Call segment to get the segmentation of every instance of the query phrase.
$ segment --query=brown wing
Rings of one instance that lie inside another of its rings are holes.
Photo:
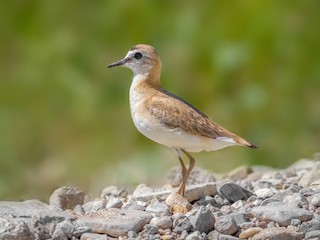
[[[146,107],[149,112],[157,118],[160,119],[161,123],[167,127],[172,129],[176,128],[180,128],[189,133],[195,135],[199,135],[210,138],[214,139],[218,137],[228,137],[233,139],[239,144],[251,147],[255,147],[255,146],[243,139],[232,133],[215,123],[210,120],[206,115],[196,108],[182,99],[173,94],[168,92],[164,90],[162,90],[151,99],[153,100],[146,102]]]

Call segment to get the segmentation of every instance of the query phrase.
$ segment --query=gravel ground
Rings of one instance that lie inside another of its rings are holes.
[[[265,167],[240,167],[222,177],[218,180],[209,172],[200,168],[195,168],[189,180],[185,198],[175,193],[180,176],[177,169],[173,169],[169,175],[168,184],[159,189],[150,188],[144,184],[138,185],[132,193],[114,186],[105,187],[98,198],[92,199],[81,190],[71,187],[62,187],[55,190],[50,197],[48,204],[37,200],[31,200],[20,202],[0,201],[0,239],[10,240],[15,239],[27,240],[32,239],[74,239],[86,240],[127,239],[161,239],[165,240],[178,239],[197,240],[216,239],[220,240],[249,239],[256,240],[261,239],[305,239],[320,240],[320,158],[317,154],[314,160],[301,159],[286,169],[278,170]]]

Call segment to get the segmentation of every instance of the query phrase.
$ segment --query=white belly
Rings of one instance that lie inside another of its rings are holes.
[[[132,117],[134,124],[140,133],[141,133],[148,138],[156,142],[167,146],[171,148],[179,148],[183,149],[188,152],[211,151],[218,150],[233,145],[237,145],[233,139],[227,138],[222,138],[212,139],[207,137],[192,135],[183,130],[179,128],[172,129],[164,127],[155,117],[151,115],[146,113],[143,114],[134,107],[131,110]]]

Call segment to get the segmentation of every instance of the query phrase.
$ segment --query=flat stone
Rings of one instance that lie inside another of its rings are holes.
[[[59,207],[64,210],[69,209],[73,209],[76,205],[80,204],[81,205],[83,204],[85,195],[84,192],[73,187],[69,187],[65,186],[57,189],[52,193],[49,199],[49,204],[52,205]]]
[[[173,225],[172,218],[169,216],[164,216],[160,217],[155,217],[151,220],[150,224],[152,224],[156,226],[160,229],[171,229],[172,225]]]
[[[151,213],[158,215],[166,216],[171,215],[171,214],[168,207],[165,203],[159,202],[155,202],[150,204],[146,207],[145,211]]]
[[[295,206],[286,204],[280,204],[282,205],[270,206],[271,205],[265,206],[261,206],[255,207],[251,209],[251,214],[255,217],[261,221],[266,221],[268,222],[273,221],[277,223],[281,226],[286,226],[290,225],[292,219],[298,219],[302,222],[308,221],[312,219],[313,218],[313,214],[305,209],[299,208]]]
[[[18,219],[13,218],[9,219],[4,218],[0,217],[0,239],[7,240],[13,240],[17,239],[22,240],[31,240],[36,239],[36,235],[30,231],[29,227],[26,222],[18,218]]]
[[[220,188],[219,191],[223,197],[227,199],[229,202],[233,203],[239,200],[245,200],[249,198],[253,193],[245,189],[240,186],[233,183],[225,183],[227,184],[223,184]]]
[[[189,240],[201,240],[201,233],[199,231],[195,231],[191,233],[184,239]]]
[[[220,234],[218,238],[218,240],[238,240],[238,238],[234,236],[228,235]]]
[[[101,200],[95,200],[88,202],[82,206],[82,207],[86,213],[92,212],[96,212],[105,208],[106,207],[106,203],[104,199],[99,199]]]
[[[260,198],[264,199],[272,197],[274,194],[274,192],[268,188],[260,188],[262,189],[257,189],[254,193],[256,194],[258,198]]]
[[[75,225],[79,227],[85,226],[91,228],[93,233],[104,233],[114,237],[125,236],[131,230],[136,232],[140,232],[145,224],[149,223],[152,217],[152,215],[143,211],[119,209],[113,208],[108,209],[104,209],[97,212],[89,213],[82,216],[75,220]]]
[[[231,217],[227,215],[228,216],[222,216],[218,217],[217,221],[216,221],[214,226],[217,231],[222,234],[231,235],[237,232],[238,230],[237,224],[236,223],[233,217]]]
[[[207,207],[201,206],[195,214],[189,217],[190,223],[191,223],[193,227],[193,231],[205,232],[206,233],[210,232],[213,228],[214,227],[215,219],[212,213]]]
[[[274,227],[275,228],[268,228],[264,229],[252,237],[252,240],[267,240],[265,239],[274,240],[302,240],[303,238],[303,233],[297,232],[293,230],[282,227],[278,228]]]
[[[252,227],[250,228],[249,228],[243,231],[239,234],[239,239],[247,239],[251,237],[252,237],[258,233],[262,230],[263,230],[262,228],[258,227]]]
[[[85,233],[82,235],[81,236],[80,240],[113,240],[115,239],[105,234],[88,233]]]
[[[206,183],[188,186],[186,188],[185,198],[190,202],[192,202],[201,199],[202,197],[209,196],[214,196],[216,193],[216,186],[215,182],[209,182],[211,183]],[[172,193],[176,192],[178,190],[174,190],[170,189],[170,190],[157,191],[157,192],[142,193],[138,194],[138,193],[130,198],[134,201],[140,201],[149,202],[154,199],[162,200],[166,200],[167,197]]]
[[[317,163],[314,163],[310,171],[303,175],[303,176],[300,180],[298,184],[299,186],[306,187],[310,187],[310,185],[314,182],[318,180],[320,180],[320,162],[315,162]]]
[[[167,198],[165,202],[170,208],[173,213],[185,213],[191,210],[192,207],[188,200],[179,194],[177,193],[171,193]]]
[[[115,197],[110,197],[107,202],[105,206],[107,208],[121,208],[123,205],[123,203],[119,198]]]
[[[0,201],[0,239],[46,239],[50,238],[56,224],[63,221],[67,219],[67,215],[61,209],[54,206],[51,206],[37,200],[27,200],[29,201],[18,202]]]
[[[310,239],[318,237],[319,239],[320,235],[320,230],[316,230],[308,232],[305,234],[305,238],[307,239]]]
[[[316,194],[312,196],[310,203],[316,207],[319,207],[320,205],[320,194]]]

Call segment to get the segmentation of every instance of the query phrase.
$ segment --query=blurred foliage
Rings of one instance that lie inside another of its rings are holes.
[[[138,43],[147,43],[156,47],[162,58],[163,64],[162,84],[165,88],[189,101],[226,128],[261,146],[261,151],[242,148],[230,148],[216,152],[193,154],[197,160],[197,165],[219,172],[228,171],[239,165],[253,165],[260,164],[283,168],[302,157],[309,157],[319,150],[320,124],[320,27],[320,2],[316,0],[302,1],[253,1],[154,1],[149,0],[133,1],[25,1],[13,0],[0,2],[0,199],[19,199],[37,197],[45,200],[53,189],[62,185],[71,184],[97,193],[100,187],[115,184],[127,187],[144,182],[158,186],[164,182],[166,171],[179,163],[172,151],[141,136],[134,127],[129,113],[128,94],[132,73],[126,69],[106,69],[107,64],[123,58],[129,48]]]

